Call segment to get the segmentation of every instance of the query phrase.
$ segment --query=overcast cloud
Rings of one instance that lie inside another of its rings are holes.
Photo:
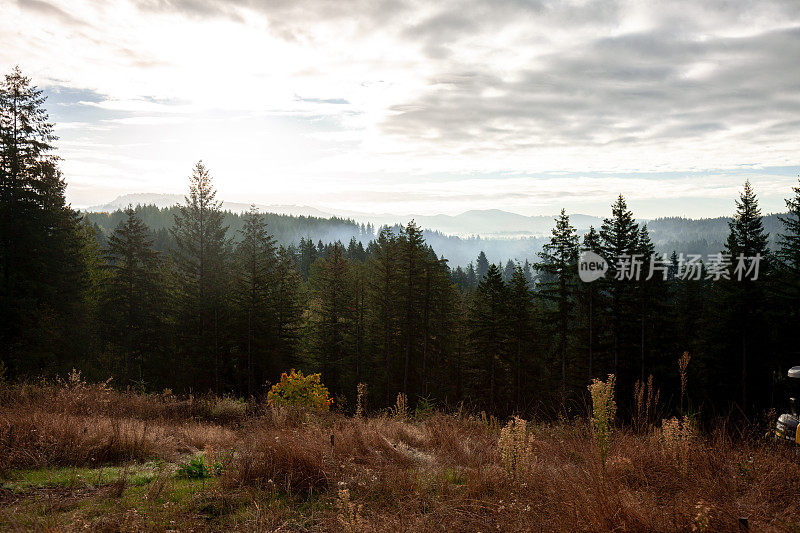
[[[473,208],[500,208],[527,214],[552,214],[564,205],[569,211],[605,215],[609,201],[624,192],[640,216],[715,216],[733,209],[733,195],[747,177],[753,181],[767,211],[779,211],[798,174],[800,105],[800,1],[782,1],[447,1],[427,2],[299,0],[255,1],[166,0],[112,1],[7,0],[0,4],[0,70],[19,64],[48,94],[51,117],[56,120],[70,199],[77,206],[103,203],[126,192],[181,192],[193,162],[202,157],[212,169],[221,196],[231,200],[385,212],[454,213]]]

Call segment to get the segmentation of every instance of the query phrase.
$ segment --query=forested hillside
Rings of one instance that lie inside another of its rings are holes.
[[[730,232],[729,225],[731,221],[731,217],[722,217],[703,219],[688,219],[680,217],[669,217],[651,220],[647,223],[650,235],[658,251],[669,253],[673,251],[705,255],[716,253],[722,250]],[[779,246],[777,237],[783,230],[783,225],[780,220],[781,216],[786,217],[784,213],[766,215],[762,217],[763,226],[769,237],[769,247],[774,250]]]
[[[369,223],[358,223],[348,219],[285,215],[266,212],[263,216],[278,244],[289,246],[301,246],[301,240],[309,240],[314,243],[349,242],[353,239],[365,245],[376,237],[379,229]],[[451,266],[468,266],[482,251],[494,261],[505,261],[509,259],[517,261],[533,260],[544,242],[545,238],[535,237],[508,239],[451,236],[434,230],[422,228],[425,238],[437,251],[440,257],[445,257]],[[132,205],[137,216],[142,219],[154,235],[154,248],[162,252],[168,252],[174,248],[175,242],[169,231],[178,207],[160,208],[150,205]],[[84,216],[94,228],[102,245],[125,216],[124,209],[110,212],[84,212]],[[224,224],[227,228],[227,235],[234,243],[241,239],[240,230],[244,223],[244,214],[224,210]],[[392,228],[396,233],[401,227],[393,224]]]
[[[437,252],[439,256],[447,259],[449,266],[467,268],[482,251],[490,261],[504,264],[509,260],[516,262],[535,261],[548,237],[536,236],[505,238],[473,236],[463,237],[445,234],[437,230],[422,228],[426,240]],[[691,219],[671,217],[647,221],[649,234],[656,250],[661,253],[712,254],[722,250],[728,234],[731,218]],[[301,240],[326,243],[338,241],[348,243],[353,238],[364,244],[375,238],[378,230],[372,223],[358,223],[352,220],[334,217],[327,218],[289,215],[264,212],[264,216],[278,244],[298,246]],[[134,205],[134,210],[155,235],[154,248],[165,253],[174,247],[174,241],[169,232],[177,207],[159,208],[152,205]],[[94,227],[102,245],[124,216],[124,209],[109,212],[87,212],[83,214]],[[228,237],[235,242],[241,237],[239,231],[243,224],[243,214],[231,211],[224,211]],[[763,217],[764,228],[770,235],[769,248],[776,249],[776,237],[781,229],[780,214],[772,214]],[[583,216],[582,225],[574,225],[578,230],[590,228],[585,221],[592,217]],[[401,226],[393,224],[392,229],[396,232]],[[551,218],[549,233],[555,223]],[[597,227],[602,223],[602,219],[597,219]]]
[[[464,402],[495,413],[571,414],[585,405],[586,386],[592,377],[616,373],[622,417],[630,411],[635,385],[652,375],[657,386],[677,391],[676,361],[683,352],[691,353],[693,396],[703,412],[726,412],[734,403],[750,414],[774,406],[786,367],[800,360],[794,336],[800,316],[800,189],[787,190],[789,213],[779,225],[761,217],[755,192],[748,183],[731,206],[737,213],[728,227],[721,219],[706,222],[729,256],[762,257],[759,279],[737,281],[734,262],[716,273],[704,265],[696,279],[684,276],[678,254],[673,256],[664,277],[618,280],[616,262],[621,255],[641,254],[647,273],[660,231],[694,239],[679,220],[654,221],[654,234],[636,220],[621,196],[600,226],[580,235],[563,211],[534,261],[508,261],[478,239],[482,253],[466,268],[451,268],[440,249],[453,238],[423,232],[415,223],[378,229],[348,221],[264,214],[254,210],[239,216],[222,211],[215,192],[213,172],[199,162],[191,170],[185,203],[165,210],[148,207],[82,216],[66,205],[54,138],[41,95],[17,69],[4,79],[0,93],[0,255],[0,362],[7,378],[60,374],[75,368],[120,387],[259,396],[290,367],[321,373],[341,409],[352,409],[358,383],[367,383],[380,406],[391,405],[399,391],[406,393],[412,406],[421,402],[454,405]],[[577,258],[584,248],[600,252],[612,267],[608,277],[589,284],[578,280]],[[784,233],[773,253],[767,243]],[[662,398],[674,407],[676,398]]]

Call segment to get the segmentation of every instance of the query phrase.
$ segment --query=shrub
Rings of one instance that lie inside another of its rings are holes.
[[[357,398],[356,417],[360,418],[364,416],[366,398],[368,390],[368,385],[365,383],[359,383],[357,386]]]
[[[223,478],[223,484],[228,487],[246,486],[277,490],[289,494],[310,494],[314,491],[327,487],[329,480],[329,474],[326,470],[325,457],[330,455],[329,433],[313,427],[305,426],[301,428],[273,431],[260,431],[252,434],[232,458]]]
[[[649,433],[652,428],[658,407],[660,396],[660,391],[654,387],[653,378],[651,373],[646,383],[641,381],[636,381],[634,389],[635,393],[635,411],[633,421],[633,426],[636,433],[640,435]]]
[[[203,479],[211,476],[211,474],[202,455],[194,457],[187,463],[179,465],[176,472],[176,477],[192,479]]]
[[[400,420],[404,420],[408,417],[407,406],[407,398],[404,393],[400,392],[397,396],[395,406],[392,408],[390,408],[391,416],[396,419]]]
[[[691,357],[688,352],[684,352],[678,361],[680,377],[681,388],[680,403],[680,410],[682,414],[683,412],[684,398],[686,393],[687,385],[688,381],[687,372],[688,365],[690,361]]]
[[[338,511],[337,517],[345,532],[350,533],[358,533],[366,530],[366,525],[364,520],[361,515],[362,506],[351,502],[349,489],[341,488],[338,493],[337,507]]]
[[[693,418],[688,416],[683,416],[662,420],[661,441],[665,449],[673,455],[679,460],[682,471],[685,475],[687,466],[689,449],[698,436],[697,424]]]
[[[515,416],[506,426],[501,429],[498,444],[501,459],[506,470],[512,477],[517,478],[525,472],[531,465],[533,461],[533,451],[527,431],[527,424],[525,420]]]
[[[434,402],[430,399],[425,397],[421,397],[417,402],[414,415],[416,419],[421,420],[427,419],[435,413],[435,406]]]
[[[211,417],[216,420],[226,421],[239,420],[245,418],[247,409],[247,404],[243,401],[226,396],[221,398],[215,398],[210,410]]]
[[[191,479],[204,479],[216,475],[220,475],[223,470],[223,466],[221,462],[214,460],[213,449],[207,447],[206,452],[193,457],[189,462],[179,465],[176,472],[176,477]]]
[[[268,393],[268,403],[272,406],[290,405],[300,407],[307,407],[324,410],[328,410],[333,401],[330,397],[328,389],[321,383],[321,374],[313,374],[304,377],[301,371],[292,370],[289,374],[283,373],[280,382],[274,385]]]
[[[595,442],[601,461],[601,468],[605,472],[606,460],[609,452],[610,438],[613,427],[613,423],[616,413],[616,404],[614,398],[614,394],[615,378],[614,374],[609,374],[607,381],[604,382],[598,379],[593,379],[592,384],[588,387],[591,394],[593,411],[593,418],[592,418]]]

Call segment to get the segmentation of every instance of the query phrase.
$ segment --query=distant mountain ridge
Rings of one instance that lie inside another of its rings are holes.
[[[256,205],[262,212],[293,217],[312,217],[314,220],[284,220],[287,244],[303,235],[315,241],[336,238],[346,242],[353,236],[364,241],[365,235],[356,231],[360,225],[368,224],[372,227],[404,225],[411,219],[426,230],[427,237],[437,252],[451,260],[451,264],[465,264],[474,259],[479,251],[484,250],[492,261],[513,259],[534,261],[553,227],[555,216],[538,215],[527,216],[498,209],[472,210],[456,215],[413,215],[373,214],[345,211],[328,212],[309,206],[283,205]],[[666,217],[651,220],[637,219],[640,224],[646,223],[655,248],[660,252],[694,253],[704,255],[722,251],[729,231],[729,217],[694,219],[679,217]],[[110,203],[85,209],[90,214],[110,213],[123,209],[129,205],[154,205],[162,210],[184,202],[184,195],[140,193],[120,196]],[[572,213],[569,220],[581,236],[592,226],[598,229],[604,220],[600,217]],[[782,227],[777,214],[770,214],[763,217],[764,228],[770,235],[770,245],[774,247]],[[223,208],[234,213],[241,213],[249,209],[249,204],[230,202],[223,202]],[[299,230],[309,224],[309,230]],[[287,226],[299,226],[292,230]]]
[[[127,208],[130,205],[134,207],[138,205],[153,205],[160,208],[167,208],[184,202],[184,194],[135,193],[120,195],[109,203],[87,207],[81,211],[90,212],[111,212]],[[257,208],[263,212],[267,212],[295,216],[312,216],[322,218],[330,218],[336,215],[308,206],[286,205],[264,205],[256,204]],[[252,204],[223,201],[223,209],[238,213],[242,213],[250,209]]]
[[[456,215],[379,215],[351,215],[356,221],[370,221],[377,225],[401,223],[414,219],[417,224],[425,228],[460,237],[479,236],[490,238],[507,238],[540,237],[549,233],[554,224],[555,215],[538,215],[528,216],[497,209],[472,210]],[[588,230],[589,226],[602,224],[602,218],[580,214],[571,214],[570,219],[579,231]]]
[[[257,208],[263,212],[297,216],[311,216],[321,218],[343,217],[348,218],[360,223],[371,223],[377,226],[387,225],[404,224],[413,219],[419,226],[448,235],[464,237],[475,236],[490,238],[507,238],[540,237],[548,234],[553,226],[555,215],[541,215],[527,216],[498,209],[472,210],[456,215],[375,214],[352,211],[344,211],[332,210],[328,212],[309,206],[256,204]],[[167,208],[184,202],[184,196],[179,194],[134,193],[122,195],[108,203],[84,208],[84,212],[109,212],[124,209],[129,205],[153,205],[160,208]],[[601,218],[588,215],[571,214],[571,221],[579,231],[586,231],[592,224],[596,227],[603,223]],[[238,213],[246,212],[251,204],[223,201],[223,209]]]
[[[383,224],[394,226],[407,223],[413,217],[425,230],[425,238],[439,256],[445,257],[453,267],[474,261],[480,251],[484,251],[491,262],[504,262],[509,259],[535,262],[554,224],[554,217],[542,216],[529,217],[500,210],[468,211],[459,215],[412,216],[392,215],[376,215],[360,220],[354,213],[334,215],[320,211],[320,216],[307,211],[301,214],[280,212],[280,208],[303,211],[304,206],[263,206],[258,206],[266,215],[270,230],[281,244],[297,244],[302,237],[313,241],[332,242],[339,240],[346,244],[353,238],[365,245],[374,238],[377,230]],[[646,223],[653,243],[658,253],[686,253],[706,255],[722,251],[729,231],[729,217],[690,219],[679,217],[668,217],[651,220],[638,219],[639,224]],[[172,224],[176,204],[183,201],[182,195],[141,195],[124,195],[111,203],[85,210],[87,219],[108,235],[124,217],[120,210],[130,205],[147,205],[137,209],[145,223],[166,242],[169,238],[167,230]],[[225,203],[224,207],[230,211],[224,218],[231,238],[238,238],[243,219],[237,214],[247,209],[249,205]],[[774,248],[783,228],[776,213],[763,216],[764,229],[770,234],[770,246]],[[599,228],[602,218],[577,214],[569,217],[581,237],[591,224]],[[483,228],[492,227],[493,235]]]

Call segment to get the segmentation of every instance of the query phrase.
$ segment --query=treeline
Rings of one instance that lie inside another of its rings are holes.
[[[327,219],[309,216],[297,216],[272,213],[263,213],[262,215],[277,243],[286,245],[298,243],[302,239],[315,237],[315,242],[334,242],[338,240],[347,242],[352,238],[365,242],[374,239],[375,229],[372,224],[359,224],[351,220],[334,217]],[[179,206],[161,208],[151,205],[133,206],[136,216],[145,223],[154,236],[154,247],[161,252],[171,252],[176,246],[175,240],[170,230],[179,211]],[[122,221],[128,217],[124,209],[111,212],[90,212],[83,214],[94,228],[101,246],[106,246],[108,238]],[[235,244],[242,238],[242,230],[246,222],[246,215],[226,210],[223,213],[223,225],[227,228],[226,235]]]
[[[301,240],[309,240],[316,244],[340,241],[347,244],[353,237],[364,245],[377,236],[377,230],[372,223],[358,223],[350,219],[287,215],[272,213],[262,213],[278,245],[299,246]],[[423,234],[427,242],[446,257],[452,265],[466,265],[474,260],[480,251],[493,258],[533,258],[547,239],[537,237],[515,239],[485,239],[477,236],[465,238],[445,234],[434,230],[424,229]],[[169,230],[179,207],[157,207],[153,205],[133,205],[136,215],[154,232],[154,248],[161,252],[171,252],[175,246],[175,240]],[[88,212],[84,215],[96,232],[101,246],[105,246],[109,236],[126,216],[124,209],[110,212]],[[223,223],[227,228],[226,235],[235,243],[241,238],[241,230],[244,225],[245,215],[227,210],[223,214]],[[391,228],[397,233],[401,227],[397,225]]]
[[[680,252],[706,255],[719,252],[723,248],[729,233],[729,226],[731,221],[730,217],[719,217],[703,219],[688,219],[681,217],[667,217],[651,220],[648,224],[651,238],[659,251],[670,252],[674,250]],[[786,214],[770,214],[763,216],[762,222],[764,229],[769,236],[769,247],[772,251],[779,247],[778,237],[784,228],[781,219]]]
[[[734,261],[721,276],[704,263],[698,279],[685,279],[680,256],[672,254],[664,275],[617,280],[617,257],[640,253],[647,274],[655,250],[646,226],[638,224],[621,196],[601,225],[580,236],[563,211],[535,263],[490,264],[484,253],[466,268],[450,268],[415,223],[389,228],[350,227],[368,238],[322,243],[301,237],[297,244],[276,241],[282,217],[251,211],[234,219],[220,208],[209,172],[201,162],[192,169],[185,204],[168,211],[140,208],[109,215],[114,230],[108,231],[67,207],[52,134],[40,92],[16,69],[0,87],[0,239],[0,314],[0,362],[7,377],[35,377],[79,368],[90,376],[141,389],[259,396],[290,367],[319,372],[343,409],[351,408],[358,383],[367,383],[373,408],[391,405],[399,392],[406,393],[412,406],[421,400],[454,406],[462,402],[496,413],[555,414],[582,410],[589,379],[616,373],[623,415],[633,401],[634,384],[651,376],[662,391],[679,391],[676,360],[685,350],[691,354],[689,397],[695,410],[726,412],[734,405],[749,413],[770,407],[781,398],[781,379],[787,367],[800,361],[794,336],[800,305],[800,187],[793,190],[776,253],[771,253],[753,189],[746,183],[728,231],[725,254],[762,257],[758,280],[736,281]],[[581,250],[595,250],[609,262],[610,273],[592,284],[579,281],[577,264]],[[677,399],[665,395],[661,400],[674,407]],[[163,224],[153,231],[153,216]]]
[[[423,229],[425,240],[440,254],[446,256],[450,265],[466,267],[471,262],[476,269],[475,258],[481,252],[493,260],[512,258],[512,262],[535,261],[548,239],[544,237],[486,238],[478,236],[464,237],[448,235],[436,230]],[[668,217],[647,221],[649,233],[657,251],[686,253],[706,255],[715,253],[722,249],[727,238],[731,218],[688,219],[680,217]],[[377,236],[376,227],[370,223],[358,223],[350,219],[263,213],[277,244],[297,246],[302,238],[318,244],[340,241],[347,243],[353,238],[365,244]],[[170,252],[176,243],[168,229],[172,226],[177,207],[157,207],[153,205],[134,205],[135,213],[155,234],[154,248],[162,252]],[[110,212],[88,212],[84,215],[95,229],[102,247],[108,237],[125,217],[124,208]],[[244,215],[227,209],[224,213],[224,225],[228,228],[227,236],[235,242],[241,237],[240,231],[244,223]],[[770,235],[769,248],[774,251],[778,247],[777,236],[782,231],[781,214],[771,214],[763,217],[764,228]],[[579,232],[586,232],[590,226],[584,219],[593,217],[579,216],[585,226],[574,224]],[[396,232],[400,230],[400,225],[391,227]],[[595,226],[599,226],[603,219],[597,219]]]

